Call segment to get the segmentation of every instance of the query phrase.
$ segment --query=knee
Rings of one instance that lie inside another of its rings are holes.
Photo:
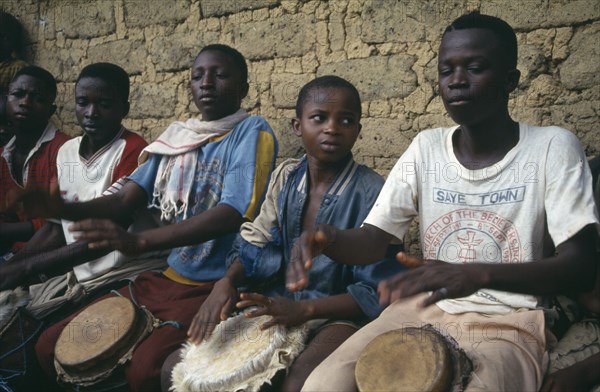
[[[137,355],[134,351],[134,355],[125,369],[125,374],[129,387],[131,391],[156,391],[160,390],[160,377],[162,360],[153,355]]]
[[[282,384],[281,389],[282,392],[300,392],[306,380],[307,376],[306,373],[300,376],[297,374],[290,374],[285,379]]]
[[[173,369],[177,364],[180,360],[180,356],[181,350],[177,350],[177,351],[171,354],[166,360],[163,365],[161,369],[161,390],[164,392],[168,392],[172,384],[172,373]]]
[[[38,362],[45,373],[49,375],[55,375],[54,360],[54,353],[57,340],[62,328],[57,331],[53,327],[43,332],[38,339],[35,345],[35,350]]]

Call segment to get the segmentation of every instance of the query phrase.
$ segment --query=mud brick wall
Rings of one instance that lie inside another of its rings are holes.
[[[202,45],[219,42],[234,46],[247,57],[250,73],[250,93],[243,106],[268,118],[280,139],[280,158],[302,154],[301,142],[291,133],[289,124],[298,90],[305,83],[318,75],[337,74],[355,83],[363,98],[363,131],[354,149],[356,159],[385,175],[416,134],[426,128],[451,124],[437,93],[436,54],[444,27],[461,14],[474,10],[501,17],[516,29],[520,47],[518,66],[522,73],[521,84],[510,100],[511,111],[515,119],[536,124],[564,126],[577,134],[590,157],[600,153],[599,113],[600,109],[600,3],[596,0],[446,0],[362,0],[298,1],[276,0],[97,0],[0,0],[0,8],[17,16],[27,29],[29,60],[50,70],[59,80],[58,110],[55,121],[68,133],[79,134],[74,114],[74,81],[80,69],[87,64],[99,61],[116,62],[129,72],[132,81],[131,110],[125,125],[151,141],[170,123],[197,113],[188,89],[189,67]]]

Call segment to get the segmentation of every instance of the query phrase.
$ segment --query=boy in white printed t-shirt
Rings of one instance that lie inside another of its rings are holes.
[[[415,268],[381,283],[378,289],[381,305],[388,306],[377,319],[361,329],[341,346],[313,372],[304,385],[304,391],[331,390],[332,385],[336,391],[357,390],[353,375],[358,355],[373,338],[385,332],[404,327],[430,324],[454,338],[475,364],[467,390],[539,390],[548,362],[546,347],[546,323],[539,296],[592,288],[595,274],[594,243],[594,225],[598,224],[591,187],[591,177],[582,148],[573,134],[558,127],[535,127],[513,121],[508,112],[508,95],[518,84],[516,37],[511,27],[499,18],[474,13],[457,18],[444,32],[438,58],[439,91],[447,111],[458,127],[434,129],[420,133],[392,170],[373,208],[360,229],[339,230],[325,224],[303,234],[299,244],[300,254],[288,267],[288,289],[297,290],[307,285],[305,269],[310,268],[313,256],[322,252],[333,259],[351,264],[368,264],[380,258],[390,241],[403,238],[413,217],[419,216],[421,241],[425,261],[399,252],[397,259]],[[557,245],[557,255],[545,259],[542,253],[544,224]]]

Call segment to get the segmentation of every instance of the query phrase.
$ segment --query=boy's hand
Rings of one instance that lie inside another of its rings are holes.
[[[233,311],[235,302],[238,298],[238,294],[237,289],[233,286],[228,278],[223,278],[216,282],[211,292],[200,308],[195,316],[187,333],[189,340],[196,344],[208,339],[220,321],[226,320]]]
[[[69,227],[69,231],[73,232],[76,240],[85,240],[89,242],[88,249],[110,249],[117,250],[128,256],[135,256],[143,253],[146,244],[145,240],[138,235],[127,231],[120,226],[108,219],[88,219],[73,223]]]
[[[396,257],[398,261],[412,269],[398,274],[387,280],[380,282],[378,289],[380,304],[384,307],[399,299],[408,297],[431,290],[431,295],[420,304],[423,308],[444,299],[465,297],[475,292],[482,287],[483,276],[478,265],[453,264],[435,260],[424,260],[410,256],[403,252],[399,252]]]
[[[293,292],[298,291],[306,287],[308,283],[308,277],[306,273],[312,266],[313,258],[319,255],[336,240],[336,229],[329,225],[321,224],[316,229],[303,232],[300,238],[294,243],[290,259],[286,273],[286,286],[289,291]]]
[[[280,296],[272,298],[256,293],[241,293],[241,301],[236,304],[237,308],[243,309],[252,306],[259,306],[258,308],[244,313],[248,317],[258,317],[264,315],[269,315],[273,318],[262,325],[260,330],[265,330],[275,325],[279,324],[288,327],[296,326],[301,324],[308,320],[308,315],[306,310],[299,301],[294,301],[290,299]]]

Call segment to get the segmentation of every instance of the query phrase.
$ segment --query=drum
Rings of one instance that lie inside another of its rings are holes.
[[[429,325],[422,328],[404,328],[387,332],[373,339],[365,348],[360,355],[357,362],[355,372],[356,381],[359,391],[363,392],[374,391],[462,391],[468,383],[472,369],[472,363],[451,337],[444,336]]]
[[[260,326],[272,318],[268,316],[249,318],[241,314],[221,322],[208,340],[198,345],[186,343],[182,352],[182,359],[172,370],[172,390],[182,392],[235,391],[257,392],[263,384],[269,383],[277,371],[287,368],[303,349],[307,331],[306,327],[287,328],[277,325],[265,330],[260,330]]]
[[[99,301],[88,307],[71,320],[63,330],[56,343],[54,364],[60,382],[85,386],[93,385],[109,377],[119,366],[129,361],[136,346],[153,330],[154,317],[144,308],[135,306],[129,299],[122,297],[111,297]]]

